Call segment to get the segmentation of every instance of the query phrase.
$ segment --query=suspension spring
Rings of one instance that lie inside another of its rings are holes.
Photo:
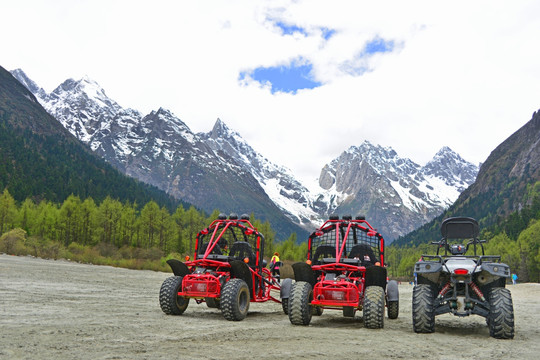
[[[446,293],[450,290],[451,286],[451,284],[452,283],[448,282],[439,293],[438,296],[438,298],[442,299]]]
[[[475,283],[471,281],[470,286],[471,288],[482,301],[485,301],[485,298],[483,294],[479,288]]]

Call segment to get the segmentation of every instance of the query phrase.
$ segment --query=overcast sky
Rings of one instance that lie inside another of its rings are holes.
[[[68,78],[79,79],[86,75],[100,84],[108,96],[124,107],[134,108],[145,114],[162,107],[170,110],[196,132],[209,132],[218,117],[239,133],[256,150],[277,164],[287,166],[301,179],[315,179],[324,165],[352,145],[359,145],[365,140],[396,150],[399,155],[424,165],[442,146],[447,145],[471,163],[483,162],[494,148],[525,124],[540,106],[540,1],[372,1],[286,1],[211,1],[19,0],[0,0],[0,65],[9,70],[20,68],[48,93]]]

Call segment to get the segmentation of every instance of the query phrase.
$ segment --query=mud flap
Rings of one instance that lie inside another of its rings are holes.
[[[171,259],[167,260],[167,263],[171,268],[175,276],[180,276],[184,277],[185,275],[189,274],[189,270],[187,266],[182,262],[178,260],[174,259]]]
[[[387,269],[383,267],[379,266],[371,266],[366,268],[365,279],[365,287],[372,286],[379,286],[386,290],[387,273]]]
[[[251,297],[253,293],[253,285],[252,281],[251,272],[248,266],[245,262],[238,260],[234,260],[230,262],[231,268],[230,272],[231,274],[231,278],[238,278],[244,280],[247,284],[249,288]]]
[[[290,293],[292,285],[292,279],[288,278],[287,278],[282,281],[280,289],[280,298],[283,299],[287,299],[290,297]]]
[[[316,280],[314,273],[311,267],[311,266],[306,263],[302,262],[299,262],[292,265],[292,266],[294,273],[295,281],[301,281],[308,282],[313,287],[315,286]]]
[[[387,297],[387,301],[399,301],[399,294],[398,285],[397,281],[393,280],[392,280],[388,282],[386,290]]]

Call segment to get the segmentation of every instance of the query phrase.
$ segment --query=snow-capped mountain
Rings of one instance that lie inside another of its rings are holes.
[[[462,191],[474,182],[479,167],[465,161],[449,148],[445,146],[423,167],[406,158],[400,158],[392,148],[377,146],[366,141],[359,146],[352,146],[322,169],[319,179],[320,186],[333,196],[327,200],[329,211],[339,213],[366,214],[379,229],[384,229],[384,235],[391,240],[416,228],[440,214],[446,208],[454,202]]]
[[[45,109],[76,137],[113,165],[126,174],[163,190],[177,198],[193,204],[209,213],[216,209],[224,212],[249,213],[253,212],[258,218],[270,221],[280,239],[286,238],[293,232],[304,234],[307,232],[294,223],[271,201],[252,174],[233,158],[221,151],[212,149],[203,138],[192,132],[186,124],[169,111],[161,108],[144,116],[134,109],[124,109],[106,95],[104,90],[95,82],[86,77],[77,81],[70,79],[64,82],[50,94],[42,92],[38,98]],[[21,70],[11,72],[21,83],[31,85],[28,90],[39,89]]]
[[[315,208],[312,200],[313,196],[307,188],[297,180],[289,169],[273,163],[257,152],[236,132],[228,128],[225,123],[218,119],[211,132],[199,135],[206,140],[208,145],[216,151],[222,151],[236,160],[256,178],[262,187],[275,204],[290,218],[296,223],[311,231],[315,225],[323,222],[323,215],[319,214]]]
[[[212,131],[201,136],[208,139],[208,144],[215,150],[221,150],[238,160],[252,173],[275,204],[294,221],[308,229],[312,229],[323,222],[330,213],[364,215],[381,229],[389,241],[416,228],[440,214],[446,208],[454,202],[463,190],[473,183],[479,168],[465,161],[448,147],[444,147],[423,167],[405,158],[400,158],[393,149],[373,145],[367,141],[359,146],[353,146],[322,168],[317,187],[309,189],[295,178],[289,169],[274,164],[252,149],[238,133],[230,129],[218,119]]]
[[[87,78],[76,81],[69,78],[49,95],[18,69],[11,73],[35,95],[47,111],[62,123],[70,132],[116,167],[127,174],[157,187],[176,197],[192,203],[208,211],[214,210],[255,213],[259,217],[271,222],[273,227],[285,238],[287,231],[307,232],[319,226],[330,213],[358,215],[362,214],[377,227],[389,241],[418,227],[439,214],[455,200],[463,190],[474,181],[478,168],[462,159],[449,148],[443,147],[428,164],[422,167],[408,159],[400,158],[394,150],[365,142],[359,146],[353,146],[322,168],[317,186],[309,188],[296,179],[290,170],[272,163],[256,151],[236,132],[219,119],[209,133],[193,133],[186,124],[169,111],[161,108],[145,116],[133,109],[125,109],[109,98],[97,83]]]

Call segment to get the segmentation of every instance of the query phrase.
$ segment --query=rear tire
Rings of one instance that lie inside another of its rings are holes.
[[[183,277],[179,276],[173,276],[166,279],[162,284],[160,291],[159,298],[160,306],[163,312],[168,315],[181,315],[187,308],[189,304],[189,299],[177,295],[181,288]]]
[[[289,301],[289,316],[290,322],[294,325],[309,325],[312,317],[312,308],[310,304],[313,296],[312,286],[308,282],[298,281],[293,284]]]
[[[287,298],[282,298],[281,301],[283,311],[287,316],[288,314],[289,299]]]
[[[487,322],[489,327],[490,335],[491,336],[498,339],[510,339],[514,338],[514,315],[512,299],[510,291],[505,288],[501,288],[497,287],[492,289],[489,297],[490,311]]]
[[[220,307],[220,300],[219,300],[215,298],[206,297],[205,300],[207,307],[211,308],[215,308],[219,309]]]
[[[353,318],[355,315],[355,307],[349,306],[345,306],[342,308],[343,316],[345,317],[349,317]]]
[[[385,298],[385,294],[383,288],[379,286],[368,286],[365,291],[364,297],[363,308],[363,315],[364,327],[372,329],[379,329],[384,327]]]
[[[417,284],[413,290],[412,310],[413,330],[417,333],[433,333],[435,329],[434,294],[430,285],[424,284]]]
[[[388,301],[387,304],[387,310],[388,318],[391,319],[397,319],[399,314],[399,301]]]
[[[324,310],[325,309],[319,306],[312,306],[312,316],[321,316],[323,314]]]
[[[222,289],[220,305],[223,316],[230,321],[241,321],[246,317],[249,309],[250,297],[249,289],[245,281],[241,279],[235,278],[230,280],[224,285]]]

